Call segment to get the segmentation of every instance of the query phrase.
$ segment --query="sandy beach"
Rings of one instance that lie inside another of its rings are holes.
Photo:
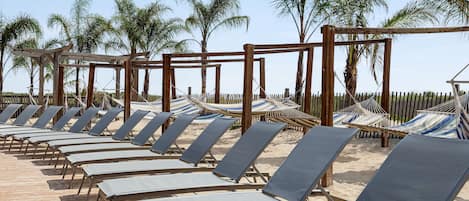
[[[78,182],[72,189],[68,189],[68,183],[70,176],[63,182],[61,178],[49,163],[38,158],[31,159],[31,156],[26,156],[14,151],[10,153],[3,149],[0,153],[0,200],[5,201],[26,200],[37,201],[48,201],[59,200],[63,201],[74,200],[86,200],[86,195],[76,196]],[[326,189],[333,195],[348,200],[355,200],[389,153],[398,140],[391,140],[391,148],[381,148],[379,139],[354,138],[344,149],[334,164],[333,168],[334,172],[334,184]],[[256,166],[263,172],[267,172],[273,174],[278,167],[293,148],[301,137],[303,133],[293,130],[285,130],[277,136],[262,154],[256,162]],[[229,149],[240,137],[240,128],[228,131],[215,146],[212,151],[217,159],[221,159]],[[187,147],[198,135],[204,127],[203,125],[191,125],[182,136],[178,139],[177,144],[183,147]],[[465,200],[469,200],[469,187],[467,184],[459,194],[456,200],[460,201]],[[308,200],[326,200],[321,196],[314,196]],[[111,131],[118,127],[119,122],[115,122],[111,127]],[[141,123],[135,130],[135,134],[145,124]],[[95,194],[97,190],[94,188],[93,193]],[[80,174],[75,178],[81,178]],[[156,135],[159,135],[159,130]]]

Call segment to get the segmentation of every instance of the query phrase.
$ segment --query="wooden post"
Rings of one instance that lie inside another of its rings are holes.
[[[88,84],[87,91],[87,99],[86,103],[87,108],[93,107],[92,106],[93,102],[94,86],[95,70],[96,64],[94,63],[90,63],[89,66]]]
[[[38,103],[44,107],[45,102],[44,99],[44,80],[45,82],[44,75],[44,62],[42,57],[40,57],[39,60],[39,84],[38,99]]]
[[[383,75],[383,79],[381,103],[382,108],[387,112],[389,112],[389,107],[390,103],[389,99],[390,95],[390,75],[391,57],[392,43],[392,39],[386,37],[385,42],[384,58]],[[387,132],[383,132],[381,136],[381,146],[384,147],[389,147],[389,135]]]
[[[130,65],[131,61],[129,60],[125,61],[124,64],[125,81],[124,88],[124,122],[130,115],[131,110],[130,106],[132,90],[131,76],[132,72],[131,70],[132,70]]]
[[[259,63],[259,76],[260,78],[259,83],[260,81],[259,96],[261,98],[266,98],[265,88],[266,83],[265,76],[265,58],[260,58]]]
[[[174,68],[170,70],[171,78],[170,76],[171,82],[171,97],[172,99],[176,99],[177,98],[176,89],[175,73],[175,69]]]
[[[325,126],[333,126],[334,92],[334,54],[335,32],[335,26],[326,25],[322,27],[323,40],[322,75],[322,97],[321,124]],[[331,166],[325,173],[321,181],[321,185],[325,187],[332,185],[333,181],[333,170]]]
[[[138,101],[138,97],[139,97],[138,93],[139,87],[139,70],[137,69],[133,69],[132,62],[130,62],[126,65],[129,65],[131,70],[132,89],[131,94],[131,100],[134,101]]]
[[[265,58],[260,58],[259,63],[259,78],[260,76],[259,83],[260,87],[259,88],[259,96],[261,99],[265,99],[266,98],[265,87]],[[266,121],[266,117],[265,116],[261,116],[260,119],[262,121]]]
[[[290,96],[289,88],[285,88],[284,91],[284,98],[289,98]]]
[[[216,69],[215,78],[215,103],[220,103],[220,87],[221,71],[221,65],[219,65],[221,64],[217,65],[215,69]]]
[[[254,46],[251,44],[245,44],[243,48],[244,48],[244,79],[243,96],[243,100],[242,123],[242,133],[244,134],[251,125],[252,123],[252,101],[253,97],[252,90],[253,72],[254,52]]]
[[[170,91],[171,87],[170,83],[171,69],[170,70],[171,64],[171,56],[168,54],[163,54],[163,61],[162,80],[162,111],[165,112],[170,112],[170,107],[171,109],[170,102]],[[168,122],[166,122],[163,126],[163,130],[167,128],[168,124]]]
[[[116,78],[115,82],[116,80],[115,87],[115,94],[118,99],[120,99],[120,89],[121,73],[121,68],[116,68]]]
[[[385,42],[384,58],[383,75],[383,79],[381,103],[382,108],[387,112],[389,112],[389,108],[390,84],[390,73],[391,59],[392,39],[386,37]]]
[[[313,66],[314,52],[314,48],[312,47],[310,48],[308,48],[307,60],[306,79],[305,88],[303,105],[304,107],[304,111],[306,114],[310,114],[311,112],[311,96],[312,80]],[[305,127],[303,129],[303,133],[305,133],[307,132],[309,128]]]
[[[190,95],[191,97],[191,87],[189,85],[187,93],[189,97]]]

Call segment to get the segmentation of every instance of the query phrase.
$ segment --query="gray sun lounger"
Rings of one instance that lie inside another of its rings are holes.
[[[70,128],[67,133],[63,128],[71,118],[72,118],[79,112],[79,108],[72,109],[74,110],[69,110],[59,119],[57,123],[53,126],[51,131],[43,132],[35,132],[24,134],[16,134],[11,136],[15,139],[19,141],[23,141],[29,138],[34,137],[61,134],[74,133],[78,133],[82,131],[96,116],[99,111],[99,108],[90,108],[86,110]]]
[[[129,160],[149,159],[156,158],[177,158],[177,156],[171,155],[165,155],[170,149],[171,145],[173,145],[178,137],[182,134],[185,129],[190,125],[197,116],[198,115],[180,115],[164,132],[153,145],[149,150],[137,150],[115,151],[107,151],[87,153],[73,154],[66,157],[66,161],[73,167],[76,167],[84,164],[106,162],[111,162]],[[134,144],[139,145],[144,145],[147,140],[141,141],[137,138],[134,139]],[[154,134],[149,132],[148,135],[152,135]]]
[[[26,135],[39,134],[48,133],[52,131],[58,131],[63,130],[63,129],[68,122],[79,112],[80,108],[76,107],[72,108],[71,108],[65,112],[61,118],[54,124],[50,130],[48,129],[41,129],[29,130],[26,132],[21,131],[15,132],[8,132],[0,133],[0,137],[4,139],[3,147],[4,146],[8,137],[16,135],[18,135],[16,140],[21,140],[19,141],[24,142],[18,136],[22,135]],[[10,150],[15,139],[14,136],[10,144]]]
[[[10,127],[10,125],[5,125],[5,124],[22,106],[21,104],[9,104],[0,114],[0,128],[6,127]]]
[[[185,196],[169,198],[151,199],[151,201],[190,201],[212,200],[233,201],[248,200],[271,201],[277,201],[276,197],[291,201],[301,201],[306,200],[327,169],[332,163],[350,140],[358,131],[357,129],[347,128],[336,128],[319,126],[311,128],[308,132],[298,143],[261,191],[253,192],[243,192],[215,193],[204,195]]]
[[[140,176],[126,178],[106,180],[98,184],[100,191],[97,199],[101,198],[109,200],[137,199],[152,195],[156,192],[157,195],[162,195],[166,193],[178,191],[182,194],[186,189],[188,193],[195,190],[207,191],[216,189],[220,190],[226,188],[226,190],[235,189],[242,189],[245,185],[239,183],[240,179],[244,176],[247,170],[252,166],[257,158],[267,146],[274,138],[287,124],[277,123],[257,122],[249,128],[246,132],[233,146],[227,153],[212,172],[182,173],[166,175]],[[262,186],[249,184],[249,187],[256,186],[260,189]]]
[[[62,106],[49,106],[41,115],[37,120],[37,121],[30,126],[22,126],[14,127],[10,128],[0,129],[0,137],[2,137],[9,133],[14,133],[26,131],[42,129],[40,130],[49,130],[45,128],[50,121],[62,108]]]
[[[391,201],[450,201],[454,200],[458,193],[469,178],[469,142],[455,139],[447,139],[430,137],[419,135],[408,135],[397,144],[375,175],[367,185],[357,200],[360,201],[370,200]]]
[[[49,146],[56,148],[63,146],[67,146],[87,144],[106,143],[114,143],[127,142],[126,140],[129,134],[132,130],[149,112],[142,110],[138,110],[133,113],[115,133],[114,135],[110,136],[98,137],[94,138],[76,139],[56,140],[48,142]]]
[[[140,174],[150,174],[170,172],[170,173],[204,171],[210,171],[214,168],[204,168],[198,167],[198,165],[210,151],[213,146],[228,129],[235,123],[236,119],[226,118],[217,118],[207,126],[204,130],[182,155],[179,159],[144,160],[126,161],[112,163],[90,164],[83,167],[84,175],[78,193],[79,195],[85,179],[90,179],[89,183],[88,196],[95,182],[104,179]]]
[[[63,155],[67,155],[81,153],[101,151],[123,150],[138,149],[147,149],[150,147],[143,146],[148,139],[152,136],[158,128],[162,125],[171,117],[172,113],[162,112],[155,116],[139,133],[132,141],[125,140],[127,135],[136,124],[147,115],[148,112],[144,111],[138,111],[133,114],[115,134],[111,137],[101,137],[96,139],[95,143],[91,143],[88,140],[85,144],[81,144],[78,142],[82,139],[76,139],[69,143],[76,144],[74,145],[62,145],[56,149]],[[100,138],[105,138],[108,140],[107,142]],[[50,142],[52,143],[57,147],[57,143]],[[143,143],[138,142],[141,139]],[[133,125],[127,125],[128,123]]]
[[[28,142],[34,144],[46,143],[46,142],[54,140],[67,139],[90,138],[92,138],[101,135],[109,125],[119,114],[123,110],[120,108],[112,108],[103,116],[99,119],[99,120],[88,132],[84,133],[74,133],[70,132],[66,133],[58,133],[56,134],[52,133],[48,135],[46,134],[42,136],[37,136],[31,137],[27,139]],[[85,126],[87,125],[83,125],[83,129]]]
[[[16,118],[12,123],[13,126],[24,126],[41,107],[42,106],[36,105],[28,105]]]

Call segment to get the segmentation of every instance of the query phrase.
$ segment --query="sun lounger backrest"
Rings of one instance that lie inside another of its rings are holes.
[[[44,111],[38,119],[32,126],[32,127],[37,128],[45,128],[50,121],[62,108],[62,106],[49,106],[48,108],[44,110]]]
[[[9,104],[0,114],[0,124],[3,124],[7,122],[16,112],[22,105],[20,104]]]
[[[99,121],[90,129],[89,134],[92,135],[97,136],[101,134],[109,125],[119,114],[119,113],[123,111],[123,109],[121,108],[110,108],[106,113],[105,115],[101,117]]]
[[[358,129],[344,128],[336,128],[320,126],[311,128],[308,132],[298,143],[272,177],[264,188],[263,192],[271,195],[294,201],[300,201],[305,200],[328,168],[347,144],[358,131]]]
[[[204,157],[208,153],[212,147],[229,128],[235,123],[236,119],[228,118],[217,118],[205,128],[203,132],[197,138],[188,148],[183,154],[180,159],[180,160],[197,165]]]
[[[142,119],[149,113],[149,111],[139,110],[138,110],[134,112],[124,123],[115,133],[112,137],[113,139],[118,140],[123,140]]]
[[[152,120],[146,124],[146,125],[135,137],[132,141],[132,144],[139,145],[141,146],[145,144],[151,136],[153,136],[157,129],[162,125],[172,116],[172,112],[161,112],[154,116]]]
[[[79,112],[81,108],[79,107],[72,107],[65,111],[63,115],[57,121],[54,125],[53,124],[52,130],[58,131],[63,129],[68,122]]]
[[[41,106],[37,105],[29,105],[20,113],[12,124],[14,125],[21,126],[25,125],[32,116],[39,110]]]
[[[192,122],[198,115],[179,115],[176,119],[164,132],[159,138],[153,145],[151,149],[153,152],[161,154],[165,154],[171,146],[176,140]]]
[[[97,115],[99,111],[99,108],[91,107],[87,109],[81,116],[72,126],[69,131],[70,132],[77,133],[82,131],[91,121]]]
[[[274,138],[287,124],[281,123],[272,123],[264,122],[260,121],[252,125],[244,134],[227,153],[222,160],[218,163],[217,167],[212,171],[218,175],[227,177],[237,181],[243,176],[246,171],[253,163],[262,152],[267,146]]]
[[[390,201],[418,200],[433,201],[450,201],[454,200],[458,193],[469,177],[469,141],[430,137],[419,135],[408,135],[398,143],[378,170],[359,197],[359,201],[371,200]]]

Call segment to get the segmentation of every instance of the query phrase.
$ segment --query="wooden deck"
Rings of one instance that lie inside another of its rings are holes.
[[[54,170],[53,165],[48,165],[48,161],[45,161],[36,156],[36,159],[30,158],[33,156],[24,156],[23,153],[15,152],[13,149],[10,153],[4,150],[0,150],[0,201],[75,201],[86,200],[86,195],[76,196],[78,183],[73,189],[68,189],[68,179],[62,181],[58,171]]]

